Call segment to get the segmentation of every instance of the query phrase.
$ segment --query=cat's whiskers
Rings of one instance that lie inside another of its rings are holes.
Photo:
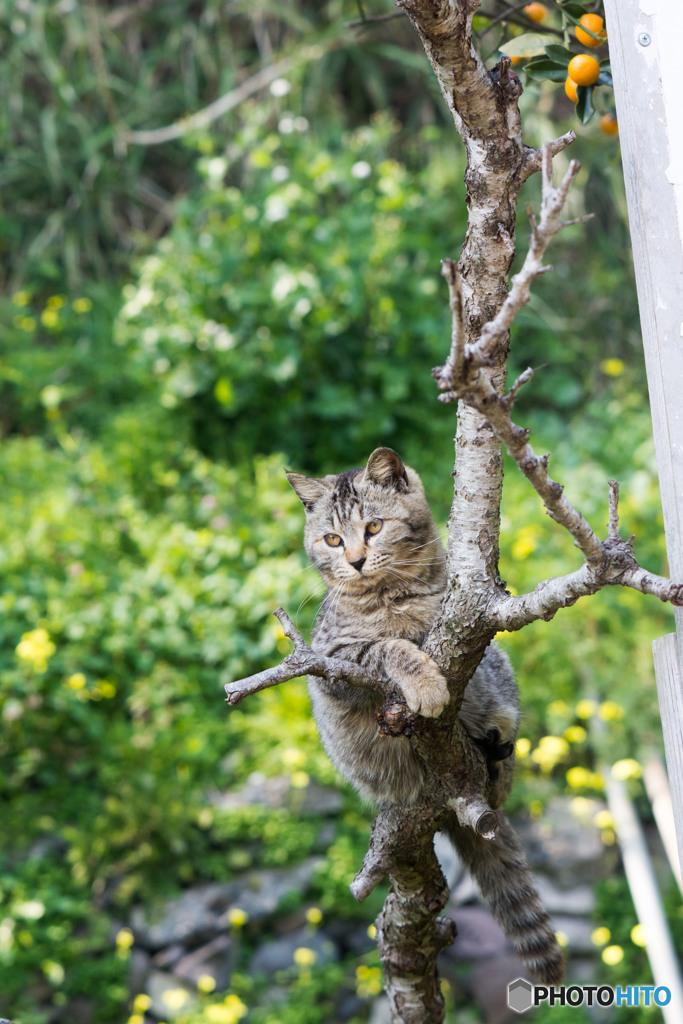
[[[300,603],[295,614],[296,625],[298,629],[298,616],[307,603],[313,598],[320,594],[320,586],[323,581],[319,581],[316,589],[311,591]],[[320,607],[319,604],[316,614]]]
[[[295,576],[298,575],[308,570],[308,569],[315,568],[315,564],[311,561],[309,564],[300,569],[296,571],[291,575]]]

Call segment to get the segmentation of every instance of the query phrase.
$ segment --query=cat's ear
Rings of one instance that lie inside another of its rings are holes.
[[[329,483],[322,479],[316,478],[310,478],[300,474],[290,472],[286,474],[286,478],[303,504],[308,512],[324,494],[328,492],[331,488]]]
[[[364,479],[371,481],[380,485],[405,490],[408,486],[408,477],[405,466],[397,453],[391,449],[386,447],[376,448],[369,458],[364,473]]]

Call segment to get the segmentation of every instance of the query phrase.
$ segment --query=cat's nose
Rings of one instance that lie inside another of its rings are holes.
[[[360,573],[367,558],[363,557],[355,561],[348,563]]]

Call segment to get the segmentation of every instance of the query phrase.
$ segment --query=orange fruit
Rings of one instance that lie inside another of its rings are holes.
[[[613,136],[618,134],[618,123],[616,118],[612,113],[607,113],[602,116],[600,120],[600,127],[603,132],[604,133],[609,136]]]
[[[576,103],[578,100],[577,84],[568,77],[565,82],[564,89],[567,96],[572,102]]]
[[[587,54],[578,54],[569,61],[568,68],[568,75],[577,85],[588,86],[593,85],[599,76],[600,72],[600,67],[596,58]]]
[[[511,56],[510,59],[512,65],[518,65],[522,62],[523,58],[519,56]]]
[[[531,20],[536,23],[540,23],[544,22],[547,16],[547,11],[544,5],[538,1],[527,5],[523,9],[523,13]]]
[[[579,27],[575,28],[575,33],[578,40],[585,46],[589,48],[595,48],[601,45],[606,37],[606,33],[604,30],[604,21],[602,17],[593,13],[586,13],[579,20],[581,26],[589,31],[601,36],[601,39],[597,39]]]

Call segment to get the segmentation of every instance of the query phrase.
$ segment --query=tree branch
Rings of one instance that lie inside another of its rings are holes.
[[[344,659],[323,657],[313,652],[296,628],[283,608],[279,607],[273,613],[281,622],[284,634],[294,643],[294,651],[278,665],[237,681],[225,684],[226,702],[234,706],[239,704],[243,698],[265,689],[307,674],[323,677],[327,679],[340,678],[365,689],[381,690],[388,698],[396,695],[396,686],[389,680],[373,677],[355,663]]]
[[[542,200],[539,220],[528,210],[532,228],[529,249],[520,272],[513,278],[510,290],[498,313],[483,328],[474,344],[465,345],[462,302],[458,300],[460,286],[457,271],[452,261],[444,261],[443,273],[448,282],[452,318],[451,349],[445,364],[432,371],[440,390],[440,401],[450,402],[461,399],[483,415],[541,498],[550,516],[571,534],[587,561],[581,570],[563,577],[542,581],[532,594],[494,599],[488,609],[499,629],[515,630],[538,618],[549,619],[561,608],[571,605],[581,596],[592,594],[609,585],[629,586],[677,605],[681,603],[683,586],[649,573],[638,565],[633,553],[632,540],[622,541],[618,531],[618,483],[610,480],[609,521],[608,539],[602,542],[585,519],[564,495],[562,486],[551,478],[548,472],[549,455],[538,456],[529,442],[529,431],[512,422],[511,411],[519,389],[530,380],[533,372],[530,368],[520,375],[506,395],[500,395],[481,368],[496,363],[505,349],[510,327],[517,313],[529,301],[531,282],[551,268],[542,262],[550,238],[573,221],[563,221],[560,216],[570,188],[579,170],[579,163],[573,160],[557,188],[553,184],[552,166],[553,144],[542,146]]]

